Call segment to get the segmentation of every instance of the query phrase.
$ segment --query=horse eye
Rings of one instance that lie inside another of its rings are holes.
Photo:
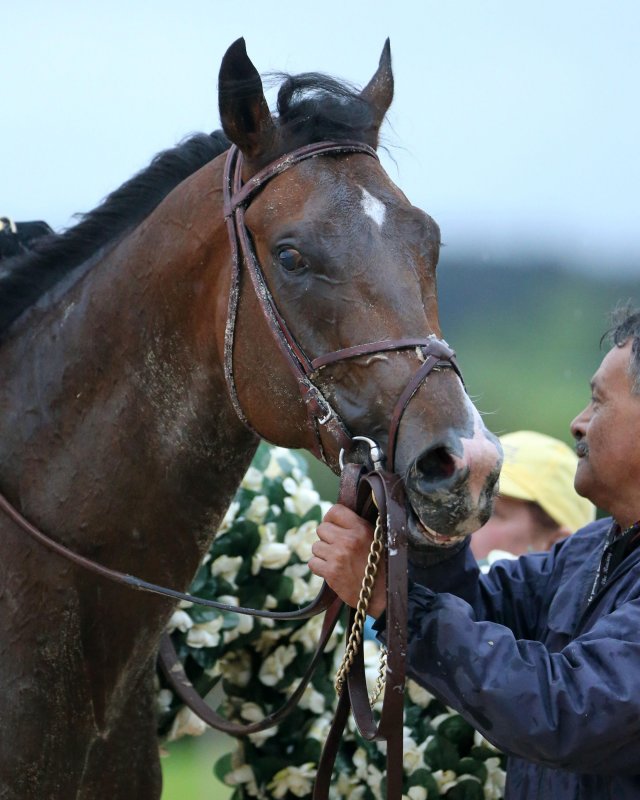
[[[292,272],[304,268],[307,264],[307,263],[300,253],[294,248],[287,247],[279,250],[277,256],[279,264],[287,271]]]

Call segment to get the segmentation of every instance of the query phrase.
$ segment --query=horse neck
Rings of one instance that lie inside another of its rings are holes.
[[[229,402],[221,363],[229,279],[229,255],[221,208],[221,164],[213,162],[176,189],[138,228],[120,242],[49,308],[23,320],[16,335],[0,350],[0,371],[9,377],[0,390],[0,465],[18,464],[20,468],[0,467],[0,488],[36,523],[78,550],[130,571],[142,569],[149,580],[188,582],[255,449],[255,438],[240,425]]]

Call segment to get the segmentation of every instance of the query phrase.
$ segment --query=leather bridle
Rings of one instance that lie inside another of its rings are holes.
[[[339,453],[342,471],[339,501],[364,516],[371,512],[373,497],[386,535],[388,685],[379,722],[375,722],[368,700],[361,647],[339,698],[336,714],[319,764],[313,800],[327,800],[333,764],[350,708],[364,738],[387,740],[387,800],[400,800],[402,793],[402,742],[404,667],[407,625],[407,515],[402,481],[393,471],[398,431],[404,413],[413,395],[436,367],[450,367],[462,379],[453,351],[446,342],[432,335],[381,340],[350,346],[310,359],[298,343],[276,305],[252,245],[245,221],[245,208],[272,178],[304,160],[321,155],[363,154],[378,159],[374,150],[366,144],[352,141],[314,143],[285,154],[242,183],[242,154],[232,145],[227,156],[224,173],[224,212],[232,254],[232,277],[225,334],[224,369],[231,401],[239,419],[251,430],[260,436],[243,411],[236,387],[233,362],[234,338],[239,301],[241,268],[245,266],[259,306],[281,354],[299,389],[313,436],[312,452],[327,462],[327,446]],[[159,652],[159,663],[173,691],[209,725],[234,735],[246,735],[274,726],[293,710],[309,682],[340,615],[343,605],[326,583],[312,602],[297,611],[275,612],[233,606],[164,587],[103,566],[68,549],[32,525],[0,493],[0,509],[34,540],[81,568],[130,588],[225,611],[280,620],[304,620],[326,610],[318,647],[301,682],[284,706],[259,722],[247,725],[234,723],[217,714],[199,696],[188,679],[168,635],[164,635]],[[351,450],[354,440],[366,437],[352,435],[345,423],[314,382],[320,370],[340,362],[366,355],[416,348],[422,362],[400,394],[390,417],[387,452],[389,472],[384,471],[378,449],[372,472],[357,463],[343,463],[342,454]]]
[[[334,452],[351,449],[352,437],[346,424],[324,396],[314,381],[320,370],[343,361],[384,352],[414,349],[418,351],[423,362],[400,395],[390,417],[387,460],[389,468],[393,472],[398,429],[403,415],[412,397],[433,369],[437,367],[451,367],[462,378],[454,353],[447,343],[433,335],[380,340],[346,347],[311,359],[297,340],[277,307],[254,249],[245,221],[245,212],[249,204],[271,179],[304,160],[321,155],[363,154],[379,160],[375,150],[363,143],[354,141],[324,141],[304,146],[282,156],[242,183],[243,155],[234,145],[229,149],[223,177],[224,211],[232,254],[232,276],[225,336],[225,375],[231,399],[237,415],[245,425],[260,436],[245,415],[236,390],[233,362],[234,338],[239,299],[241,269],[244,264],[260,309],[287,367],[296,382],[305,405],[313,444],[310,450],[327,464],[325,438],[331,441]]]

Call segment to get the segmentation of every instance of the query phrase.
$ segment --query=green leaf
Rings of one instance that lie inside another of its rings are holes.
[[[445,737],[436,733],[433,738],[427,745],[425,749],[425,759],[433,770],[441,769],[445,770],[450,769],[456,771],[459,763],[459,758],[457,749],[454,744]]]
[[[271,449],[265,442],[261,442],[252,461],[251,466],[260,471],[264,472],[268,466],[271,458]]]
[[[300,750],[300,755],[301,763],[312,762],[316,763],[319,761],[322,749],[322,745],[318,740],[311,738],[305,738],[302,746]],[[279,729],[279,736],[281,732]]]
[[[474,730],[470,724],[459,715],[455,715],[443,721],[438,728],[438,733],[444,735],[461,749],[468,750],[472,745],[474,734]]]
[[[445,796],[449,800],[484,800],[484,790],[482,785],[473,779],[463,779],[448,791]]]
[[[275,587],[271,592],[278,601],[284,601],[289,600],[293,591],[294,585],[293,579],[287,576],[281,575]]]
[[[198,594],[202,591],[210,576],[210,568],[208,564],[203,564],[198,569],[189,589],[191,594]]]
[[[189,614],[194,622],[198,624],[208,622],[219,616],[222,613],[217,609],[199,606],[194,606],[189,609]]]
[[[257,753],[255,758],[250,761],[247,758],[247,763],[251,764],[254,770],[258,784],[270,782],[275,774],[286,767],[290,765],[289,759],[281,757],[269,756],[265,756],[261,753]]]
[[[232,763],[232,753],[227,753],[220,758],[214,763],[213,772],[216,778],[224,784],[226,775],[228,774],[233,770]]]

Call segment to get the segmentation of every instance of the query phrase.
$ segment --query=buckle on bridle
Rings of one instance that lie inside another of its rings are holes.
[[[353,441],[365,441],[369,446],[369,457],[373,465],[374,471],[380,471],[383,467],[384,457],[381,450],[375,441],[367,437],[358,435],[351,437]],[[341,472],[344,468],[344,457],[345,449],[341,448],[339,456],[339,464]]]

